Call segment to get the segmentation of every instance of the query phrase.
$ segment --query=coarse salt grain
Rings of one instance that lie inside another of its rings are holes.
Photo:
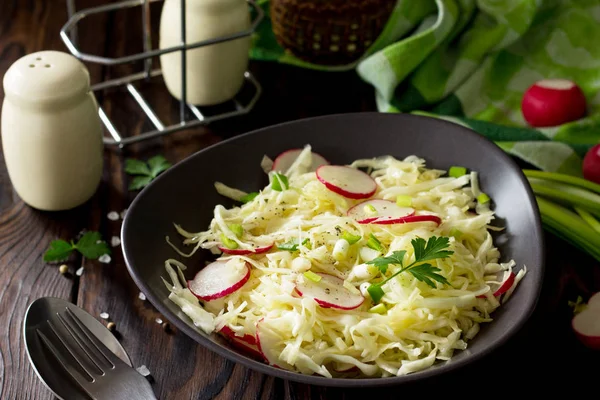
[[[119,237],[117,236],[112,236],[111,239],[111,246],[114,247],[119,246],[121,242]]]
[[[144,293],[140,292],[138,296],[139,299],[143,301],[147,300],[146,299],[146,295]]]
[[[112,211],[108,213],[107,216],[109,220],[114,221],[118,220],[120,216],[119,217],[119,213],[115,211]]]
[[[82,276],[84,269],[85,268],[81,267],[76,271],[76,275],[78,276]]]
[[[163,320],[160,318],[156,318],[156,320],[155,320],[157,324],[162,324]]]
[[[107,320],[109,318],[109,314],[105,312],[101,312],[103,313],[100,313],[100,318]]]
[[[101,256],[97,259],[102,263],[110,263],[111,259],[111,257],[107,254],[105,254]]]
[[[150,371],[149,370],[145,365],[141,365],[140,367],[136,368],[136,371],[142,375],[142,376],[146,377],[150,375]]]

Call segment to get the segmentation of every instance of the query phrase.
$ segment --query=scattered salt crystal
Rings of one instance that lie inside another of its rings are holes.
[[[112,236],[111,239],[111,246],[114,247],[119,246],[121,242],[119,237],[117,236]]]
[[[147,300],[146,299],[146,295],[144,293],[140,292],[138,296],[139,299],[143,301]]]
[[[115,221],[119,219],[119,213],[115,211],[112,211],[107,214],[108,219],[112,221]]]
[[[123,210],[120,213],[120,218],[123,219],[124,219],[124,218],[126,214],[128,209],[127,208]]]
[[[107,320],[109,318],[109,314],[105,312],[101,312],[103,313],[100,313],[100,318]]]
[[[140,367],[136,368],[137,372],[141,374],[142,376],[146,377],[150,375],[150,371],[149,370],[145,365],[141,365]]]
[[[76,271],[76,275],[78,276],[82,276],[84,269],[85,268],[81,267]]]
[[[162,324],[163,322],[164,321],[160,318],[156,318],[156,320],[155,320],[157,324]]]
[[[107,254],[105,254],[101,256],[97,259],[102,263],[110,263],[111,259],[111,257]]]

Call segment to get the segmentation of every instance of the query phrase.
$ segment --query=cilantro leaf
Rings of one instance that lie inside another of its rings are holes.
[[[417,265],[407,270],[411,274],[418,280],[424,282],[429,286],[436,289],[436,284],[432,281],[436,281],[445,284],[450,285],[450,284],[445,277],[436,272],[442,271],[437,267],[435,267],[427,263],[423,264]]]
[[[426,243],[425,240],[421,238],[416,238],[411,241],[414,250],[415,258],[415,262],[421,262],[434,259],[447,257],[455,252],[449,250],[445,250],[449,245],[449,237],[441,237],[431,236]]]
[[[244,203],[244,204],[249,202],[253,200],[257,197],[259,193],[257,192],[251,192],[247,194],[240,199],[240,202]]]
[[[163,172],[172,165],[167,161],[165,157],[161,155],[158,155],[153,157],[148,160],[148,165],[150,168],[150,175],[154,178],[158,176],[162,172]]]
[[[142,161],[134,159],[125,159],[125,172],[132,175],[144,175],[148,176],[151,175],[150,169],[146,163]]]
[[[162,155],[158,155],[149,159],[147,163],[136,159],[125,159],[125,172],[135,176],[129,186],[129,190],[139,190],[146,186],[162,172],[169,168],[172,165]]]
[[[391,256],[383,257],[378,257],[372,260],[367,262],[367,264],[375,265],[382,273],[386,272],[389,264],[394,264],[398,265],[403,266],[403,261],[406,253],[405,249],[400,251],[394,251]]]
[[[137,190],[141,189],[146,186],[152,181],[152,177],[148,176],[136,176],[132,181],[129,186],[129,190]]]
[[[79,240],[74,247],[84,256],[89,259],[96,259],[105,254],[110,254],[110,249],[105,241],[102,240],[100,233],[96,232],[86,232]]]
[[[73,252],[74,248],[71,244],[63,240],[58,239],[51,242],[49,249],[45,253],[43,258],[45,262],[62,261],[68,258],[71,253]]]

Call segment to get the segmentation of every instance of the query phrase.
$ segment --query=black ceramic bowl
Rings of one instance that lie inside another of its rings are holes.
[[[140,193],[129,208],[122,229],[122,247],[129,272],[140,289],[154,306],[173,324],[203,346],[229,359],[261,372],[290,380],[319,385],[357,387],[393,385],[422,379],[462,367],[488,354],[512,337],[522,326],[533,312],[541,287],[544,268],[544,246],[541,225],[535,199],[520,169],[512,159],[490,141],[466,128],[442,120],[405,114],[360,113],[327,116],[296,121],[265,128],[230,139],[198,152],[168,170]],[[494,321],[485,325],[466,351],[456,353],[451,362],[439,363],[427,370],[399,377],[359,379],[331,379],[284,371],[246,357],[218,335],[207,335],[195,328],[189,319],[167,298],[169,293],[159,277],[166,276],[164,261],[169,258],[179,258],[189,266],[186,275],[192,278],[206,256],[201,251],[191,259],[180,258],[165,241],[167,234],[175,241],[178,237],[172,223],[177,223],[192,231],[204,231],[211,220],[213,207],[218,203],[231,204],[214,190],[214,181],[220,181],[247,191],[254,191],[267,185],[267,178],[259,165],[264,154],[274,157],[286,149],[304,147],[307,143],[332,163],[343,164],[361,158],[391,155],[400,158],[414,154],[426,159],[428,167],[446,169],[453,165],[460,165],[479,172],[481,186],[492,198],[497,218],[507,229],[495,238],[504,262],[514,258],[519,267],[525,265],[528,272],[509,301],[494,313]]]

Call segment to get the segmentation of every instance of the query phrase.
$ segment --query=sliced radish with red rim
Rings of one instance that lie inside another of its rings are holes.
[[[277,172],[284,173],[291,167],[298,157],[303,150],[304,149],[291,149],[282,153],[276,157],[273,163],[271,170]],[[329,163],[324,157],[317,153],[311,151],[312,161],[310,171],[316,171],[320,166],[324,165],[328,165]]]
[[[372,199],[360,203],[349,209],[347,215],[362,224],[365,224],[373,222],[377,220],[382,221],[390,221],[406,217],[414,214],[415,210],[409,207],[400,207],[394,202],[388,200],[378,199]]]
[[[275,244],[269,244],[271,245],[255,247],[253,250],[247,249],[230,249],[224,246],[220,245],[217,246],[222,252],[231,255],[239,255],[260,254],[265,253],[269,251]]]
[[[328,189],[347,198],[354,199],[362,199],[371,197],[377,191],[377,184],[374,179],[364,172],[354,168],[346,166],[332,165],[323,165],[316,170],[316,174],[319,181],[325,185]]]
[[[324,273],[317,273],[321,278],[318,283],[308,279],[302,278],[296,285],[296,290],[300,296],[313,298],[322,308],[335,308],[345,310],[349,310],[357,308],[364,303],[364,297],[358,293],[353,293],[343,286],[344,281],[341,279],[332,275]]]
[[[600,310],[600,292],[598,292],[596,293],[590,297],[587,303],[588,307],[596,310]]]
[[[195,296],[202,300],[207,301],[214,300],[230,294],[238,290],[249,280],[251,273],[251,269],[249,264],[238,260],[216,260],[199,271],[196,275],[193,280],[188,281],[188,288]]]
[[[441,218],[437,216],[433,215],[409,215],[405,217],[395,218],[379,218],[369,223],[376,224],[384,225],[399,224],[415,223],[426,222],[433,222],[439,226],[442,222]]]
[[[572,320],[572,327],[578,339],[586,346],[593,349],[600,350],[600,309],[588,307],[583,311],[574,316]]]
[[[254,336],[247,334],[241,337],[240,336],[236,336],[234,331],[230,328],[228,326],[224,326],[220,331],[223,335],[227,337],[232,345],[238,349],[255,358],[263,360],[264,358],[262,354],[259,350]]]
[[[500,296],[505,293],[514,285],[516,276],[512,271],[505,271],[503,279],[499,284],[490,285],[490,289],[493,291],[493,295],[496,297]],[[485,298],[485,295],[479,295],[478,298]]]

